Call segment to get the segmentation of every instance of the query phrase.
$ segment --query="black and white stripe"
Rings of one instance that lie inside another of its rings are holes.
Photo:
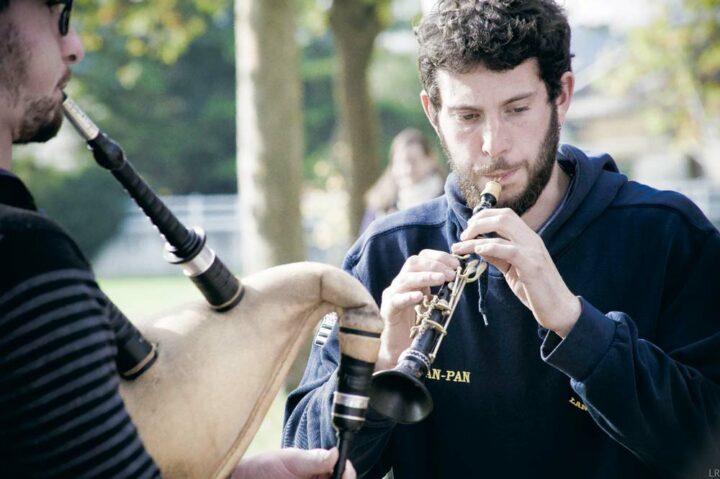
[[[332,312],[323,316],[314,340],[314,344],[320,347],[324,346],[328,339],[338,319],[338,316],[336,312]]]
[[[64,269],[41,274],[25,280],[0,296],[0,460],[2,477],[142,478],[159,477],[159,472],[143,446],[118,394],[118,377],[115,365],[116,349],[109,314],[113,314],[104,295],[98,288],[90,271],[78,269]]]

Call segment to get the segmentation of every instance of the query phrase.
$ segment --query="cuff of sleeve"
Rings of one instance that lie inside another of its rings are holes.
[[[614,339],[617,324],[581,297],[582,312],[576,324],[565,339],[550,330],[541,346],[541,358],[573,379],[582,381],[589,376],[606,353]]]

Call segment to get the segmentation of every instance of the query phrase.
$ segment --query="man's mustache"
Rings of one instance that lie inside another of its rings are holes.
[[[58,87],[62,90],[64,90],[64,89],[70,81],[72,77],[72,73],[68,67],[58,83]]]
[[[483,177],[490,173],[503,170],[509,170],[515,167],[507,162],[505,158],[502,157],[497,159],[491,159],[491,162],[487,164],[482,164],[478,166],[474,166],[466,173],[475,178]],[[451,158],[448,162],[454,171],[458,171],[458,169]]]

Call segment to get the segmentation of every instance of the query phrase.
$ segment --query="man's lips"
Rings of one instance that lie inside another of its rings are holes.
[[[72,77],[72,74],[70,70],[67,70],[66,72],[60,80],[58,84],[58,88],[61,90],[64,90],[70,81]]]
[[[511,176],[519,169],[517,168],[513,169],[507,170],[498,170],[482,175],[485,177],[492,180],[496,180],[502,182],[511,178]]]

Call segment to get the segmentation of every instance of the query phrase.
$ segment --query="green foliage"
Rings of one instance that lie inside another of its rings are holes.
[[[116,0],[77,0],[76,18],[88,51],[85,61],[77,67],[72,92],[98,123],[123,146],[132,162],[155,189],[165,194],[234,192],[236,188],[235,163],[235,95],[233,5],[229,0],[168,0],[153,2],[127,2]],[[328,33],[327,12],[318,7],[316,0],[297,0],[300,6],[301,75],[303,86],[305,150],[304,175],[306,180],[322,182],[333,170],[328,161],[337,126],[336,107],[333,92],[333,77],[336,65],[332,36]],[[419,89],[414,56],[388,53],[378,47],[371,68],[373,92],[382,122],[382,151],[386,152],[392,137],[405,126],[418,126],[432,134],[421,110],[418,98]],[[365,0],[378,6],[383,25],[392,25],[391,1]]]
[[[428,138],[433,140],[437,137],[422,109],[419,95],[422,88],[420,83],[416,65],[416,57],[412,54],[402,54],[379,50],[376,54],[371,70],[371,80],[374,98],[377,103],[382,125],[382,138],[383,164],[387,163],[390,145],[395,135],[406,128],[413,127],[423,131]],[[439,159],[444,155],[438,154]]]
[[[18,175],[22,177],[34,195],[38,208],[65,228],[78,243],[82,251],[91,259],[109,239],[117,232],[117,228],[124,214],[125,196],[121,188],[108,172],[98,167],[92,167],[69,173],[59,171],[45,167],[40,167],[30,162],[17,162],[15,166]]]
[[[236,191],[235,161],[235,85],[232,15],[229,6],[224,13],[212,17],[212,28],[189,44],[172,65],[167,65],[162,57],[146,54],[137,57],[127,51],[128,38],[117,36],[104,42],[102,52],[90,54],[77,70],[79,96],[89,101],[89,112],[103,128],[122,145],[131,161],[153,187],[163,193],[184,194],[192,192],[223,193]]]
[[[687,0],[681,5],[666,5],[659,16],[648,25],[630,32],[628,58],[622,69],[610,81],[610,89],[623,92],[631,91],[651,96],[654,105],[647,113],[648,124],[656,131],[673,135],[682,143],[689,145],[701,142],[707,125],[711,122],[720,120],[720,7],[715,0]]]
[[[211,29],[215,16],[232,10],[232,0],[163,0],[130,2],[123,0],[76,0],[77,9],[80,13],[82,34],[86,44],[90,50],[104,50],[108,43],[117,45],[119,40],[126,53],[135,57],[147,57],[162,61],[166,64],[172,64],[181,56],[193,41]]]

